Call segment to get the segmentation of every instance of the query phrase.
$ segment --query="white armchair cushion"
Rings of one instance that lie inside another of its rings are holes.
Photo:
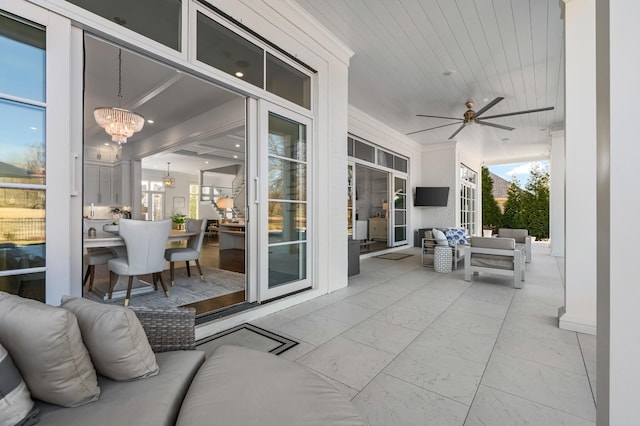
[[[113,380],[124,381],[140,379],[156,375],[159,370],[155,355],[152,350],[140,321],[132,310],[119,306],[98,303],[81,298],[65,296],[62,300],[62,307],[72,312],[76,315],[83,339],[88,349],[96,369],[100,374]]]
[[[96,373],[82,338],[75,315],[66,309],[50,306],[40,302],[0,292],[0,339],[12,358],[33,396],[43,401],[67,407],[73,407],[97,400],[100,393]]]
[[[431,230],[433,237],[438,245],[447,245],[449,244],[447,238],[443,232],[435,228]]]

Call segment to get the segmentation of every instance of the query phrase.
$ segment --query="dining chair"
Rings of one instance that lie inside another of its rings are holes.
[[[107,248],[103,248],[99,249],[88,249],[87,253],[83,257],[83,263],[87,265],[87,269],[83,281],[83,286],[89,281],[88,292],[92,291],[94,281],[95,271],[95,266],[98,265],[107,264],[109,260],[115,258],[116,256],[112,250]]]
[[[170,262],[170,272],[171,286],[174,286],[175,282],[174,275],[174,263],[178,261],[186,261],[187,276],[190,276],[190,261],[194,261],[200,274],[200,279],[205,280],[199,262],[199,258],[207,223],[205,219],[188,219],[185,226],[186,232],[197,232],[197,234],[189,238],[185,247],[181,248],[170,248],[165,250],[164,255],[165,259]]]
[[[165,266],[164,252],[171,229],[171,220],[149,221],[122,219],[119,222],[119,233],[125,243],[128,255],[109,260],[108,265],[110,272],[109,300],[111,299],[115,282],[115,275],[128,276],[128,285],[124,305],[129,305],[134,276],[152,274],[152,281],[157,291],[157,281],[160,281],[166,297],[170,296],[161,274]]]

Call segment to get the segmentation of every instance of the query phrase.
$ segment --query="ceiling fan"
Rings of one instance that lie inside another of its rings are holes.
[[[452,139],[463,129],[468,125],[473,124],[478,124],[502,129],[511,131],[515,128],[484,121],[485,119],[489,119],[517,115],[551,110],[555,107],[547,107],[508,113],[500,114],[489,116],[483,116],[481,120],[478,118],[488,110],[504,99],[503,97],[497,97],[482,108],[477,112],[472,109],[474,104],[472,101],[467,101],[466,104],[467,110],[464,114],[464,118],[445,117],[439,116],[418,114],[415,116],[423,117],[449,119],[458,121],[455,123],[452,123],[407,133],[409,135],[453,125],[459,124],[458,122],[462,122],[461,126],[447,139]]]

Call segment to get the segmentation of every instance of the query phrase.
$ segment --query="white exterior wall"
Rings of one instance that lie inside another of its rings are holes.
[[[636,242],[640,240],[640,228],[636,225],[640,204],[634,177],[640,155],[640,147],[637,142],[637,120],[635,111],[640,93],[636,75],[640,67],[640,57],[632,52],[630,42],[639,36],[640,3],[635,0],[597,1],[598,51],[598,205],[598,287],[597,424],[603,426],[637,424],[640,417],[638,398],[640,394],[640,341],[637,336],[640,325],[640,314],[638,307],[640,288],[635,268],[638,260]]]
[[[566,250],[565,268],[566,272],[565,303],[560,315],[560,328],[592,334],[596,333],[596,244],[595,240],[596,224],[596,138],[595,5],[595,0],[570,0],[565,4],[566,100]]]
[[[551,251],[550,255],[561,257],[565,256],[565,154],[565,131],[555,131],[551,133],[550,183],[550,217],[549,226]]]
[[[456,226],[458,223],[459,195],[458,197],[457,183],[459,178],[457,142],[447,142],[441,144],[426,146],[422,153],[422,180],[418,182],[414,182],[414,186],[434,186],[449,187],[449,192],[448,203],[446,207],[418,207],[422,218],[419,228],[444,227]]]

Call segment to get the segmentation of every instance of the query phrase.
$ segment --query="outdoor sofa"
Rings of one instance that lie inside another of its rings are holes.
[[[0,400],[0,424],[85,425],[154,425],[301,425],[305,424],[340,425],[363,425],[364,422],[350,402],[320,377],[295,363],[270,354],[235,346],[222,346],[206,359],[203,351],[194,350],[194,310],[182,308],[157,309],[131,308],[101,304],[80,298],[64,298],[61,308],[0,292],[0,377],[4,378]]]

